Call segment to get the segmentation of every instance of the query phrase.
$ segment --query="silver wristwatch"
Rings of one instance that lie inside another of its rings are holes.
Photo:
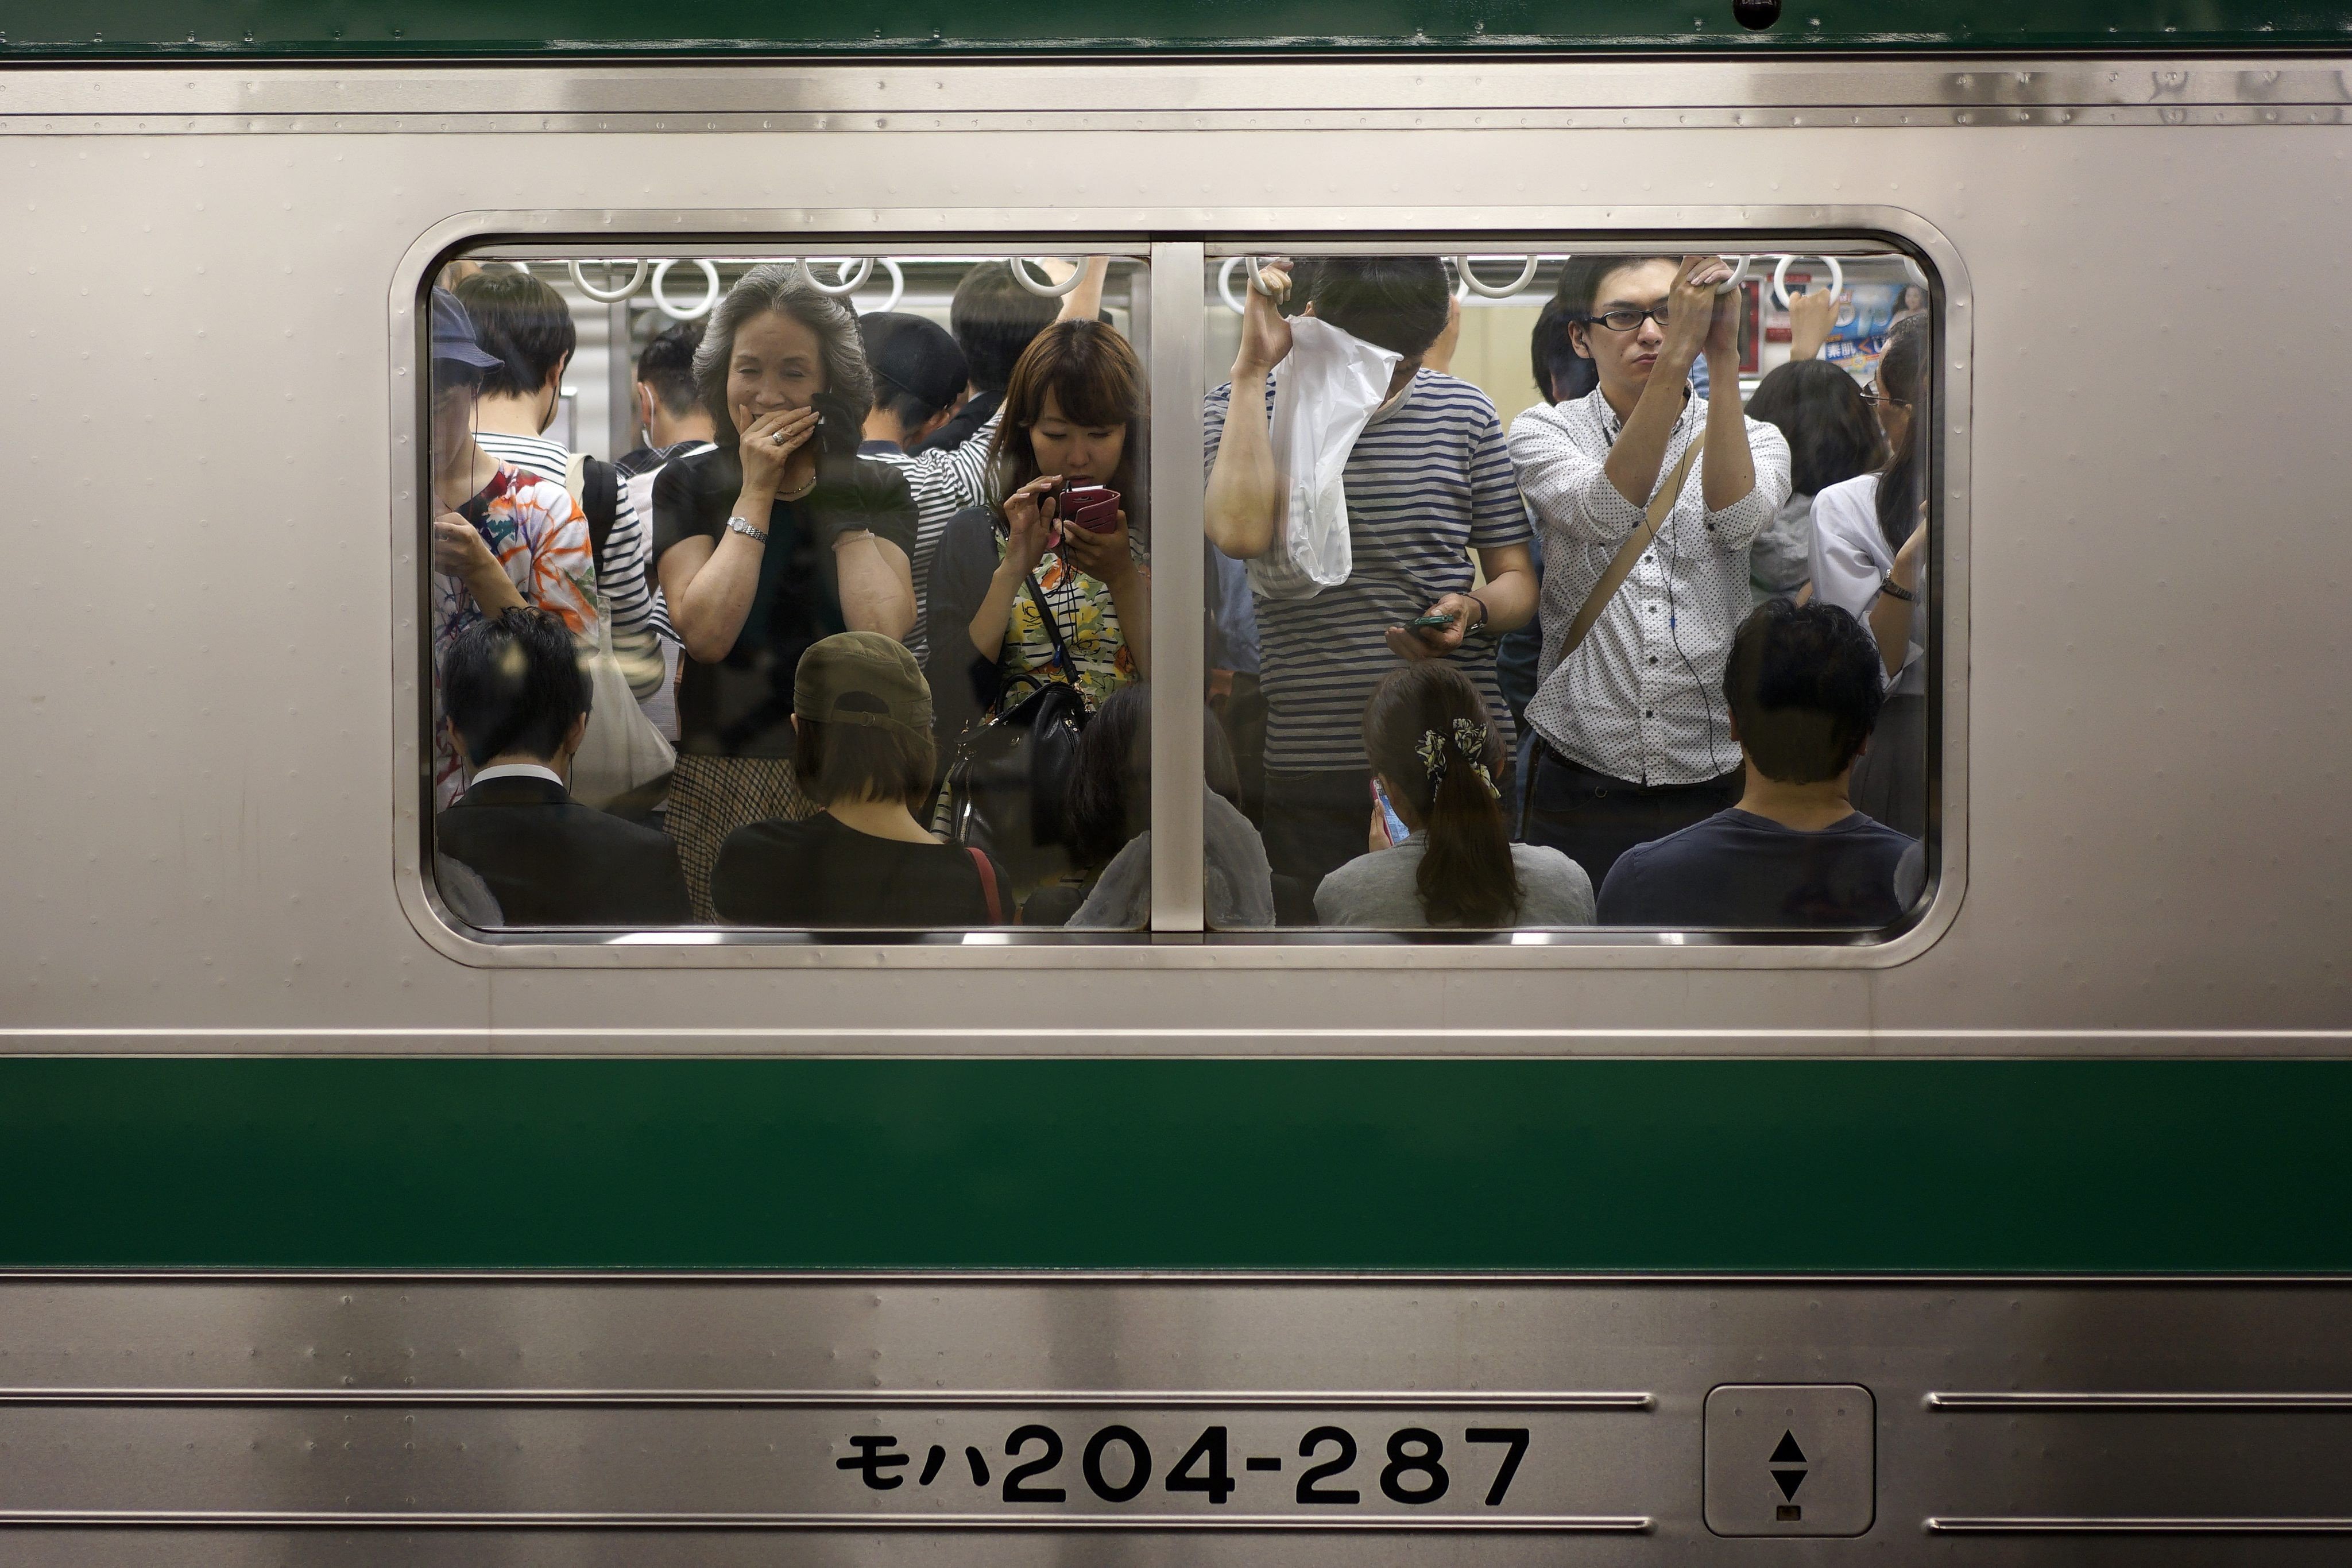
[[[763,545],[770,536],[766,530],[755,527],[741,516],[730,516],[726,522],[727,530],[740,534]]]

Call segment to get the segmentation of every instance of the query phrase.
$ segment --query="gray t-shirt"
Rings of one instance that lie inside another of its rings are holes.
[[[1397,929],[1426,927],[1430,924],[1420,901],[1416,880],[1426,841],[1419,835],[1401,845],[1363,855],[1338,868],[1323,879],[1315,897],[1318,917],[1325,925]],[[1517,842],[1509,845],[1521,889],[1521,902],[1513,925],[1525,927],[1579,926],[1595,923],[1595,897],[1588,873],[1576,862],[1557,850]]]

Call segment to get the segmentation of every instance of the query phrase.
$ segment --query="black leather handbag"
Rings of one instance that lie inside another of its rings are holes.
[[[1053,644],[1063,678],[1048,681],[1027,697],[970,731],[961,739],[948,772],[948,831],[955,843],[982,850],[1004,866],[1017,885],[1034,885],[1066,871],[1066,801],[1081,735],[1090,715],[1082,695],[1068,678],[1074,665],[1052,609],[1033,571],[1024,580]]]

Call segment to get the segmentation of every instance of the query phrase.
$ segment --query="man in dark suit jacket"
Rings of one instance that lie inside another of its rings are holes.
[[[436,851],[479,874],[509,925],[662,927],[690,923],[687,889],[673,844],[668,836],[573,801],[563,782],[586,730],[591,689],[569,631],[552,616],[523,607],[461,630],[445,658],[442,678],[443,707],[460,750],[476,768],[467,792],[436,819]]]

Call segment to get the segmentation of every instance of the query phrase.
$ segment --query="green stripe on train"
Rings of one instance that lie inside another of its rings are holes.
[[[1487,52],[1590,49],[2150,50],[2342,48],[2351,19],[2340,6],[2221,0],[2183,5],[2177,0],[2001,0],[1975,7],[1921,0],[1788,0],[1775,26],[1754,34],[1735,23],[1728,0],[1257,0],[1246,5],[1149,0],[1115,6],[1068,0],[915,6],[869,0],[795,8],[752,0],[711,0],[687,12],[628,0],[569,0],[524,7],[457,0],[368,0],[335,5],[93,0],[67,6],[7,0],[0,5],[0,54],[67,54],[91,57],[477,55],[580,57],[604,51],[707,57],[763,52],[947,55],[984,51],[1139,53],[1168,48],[1212,51],[1468,49]],[[693,28],[691,37],[649,37],[654,26]]]
[[[0,1059],[0,1266],[2016,1270],[2327,1270],[2352,1268],[2352,1063],[2250,1061],[939,1061]]]

